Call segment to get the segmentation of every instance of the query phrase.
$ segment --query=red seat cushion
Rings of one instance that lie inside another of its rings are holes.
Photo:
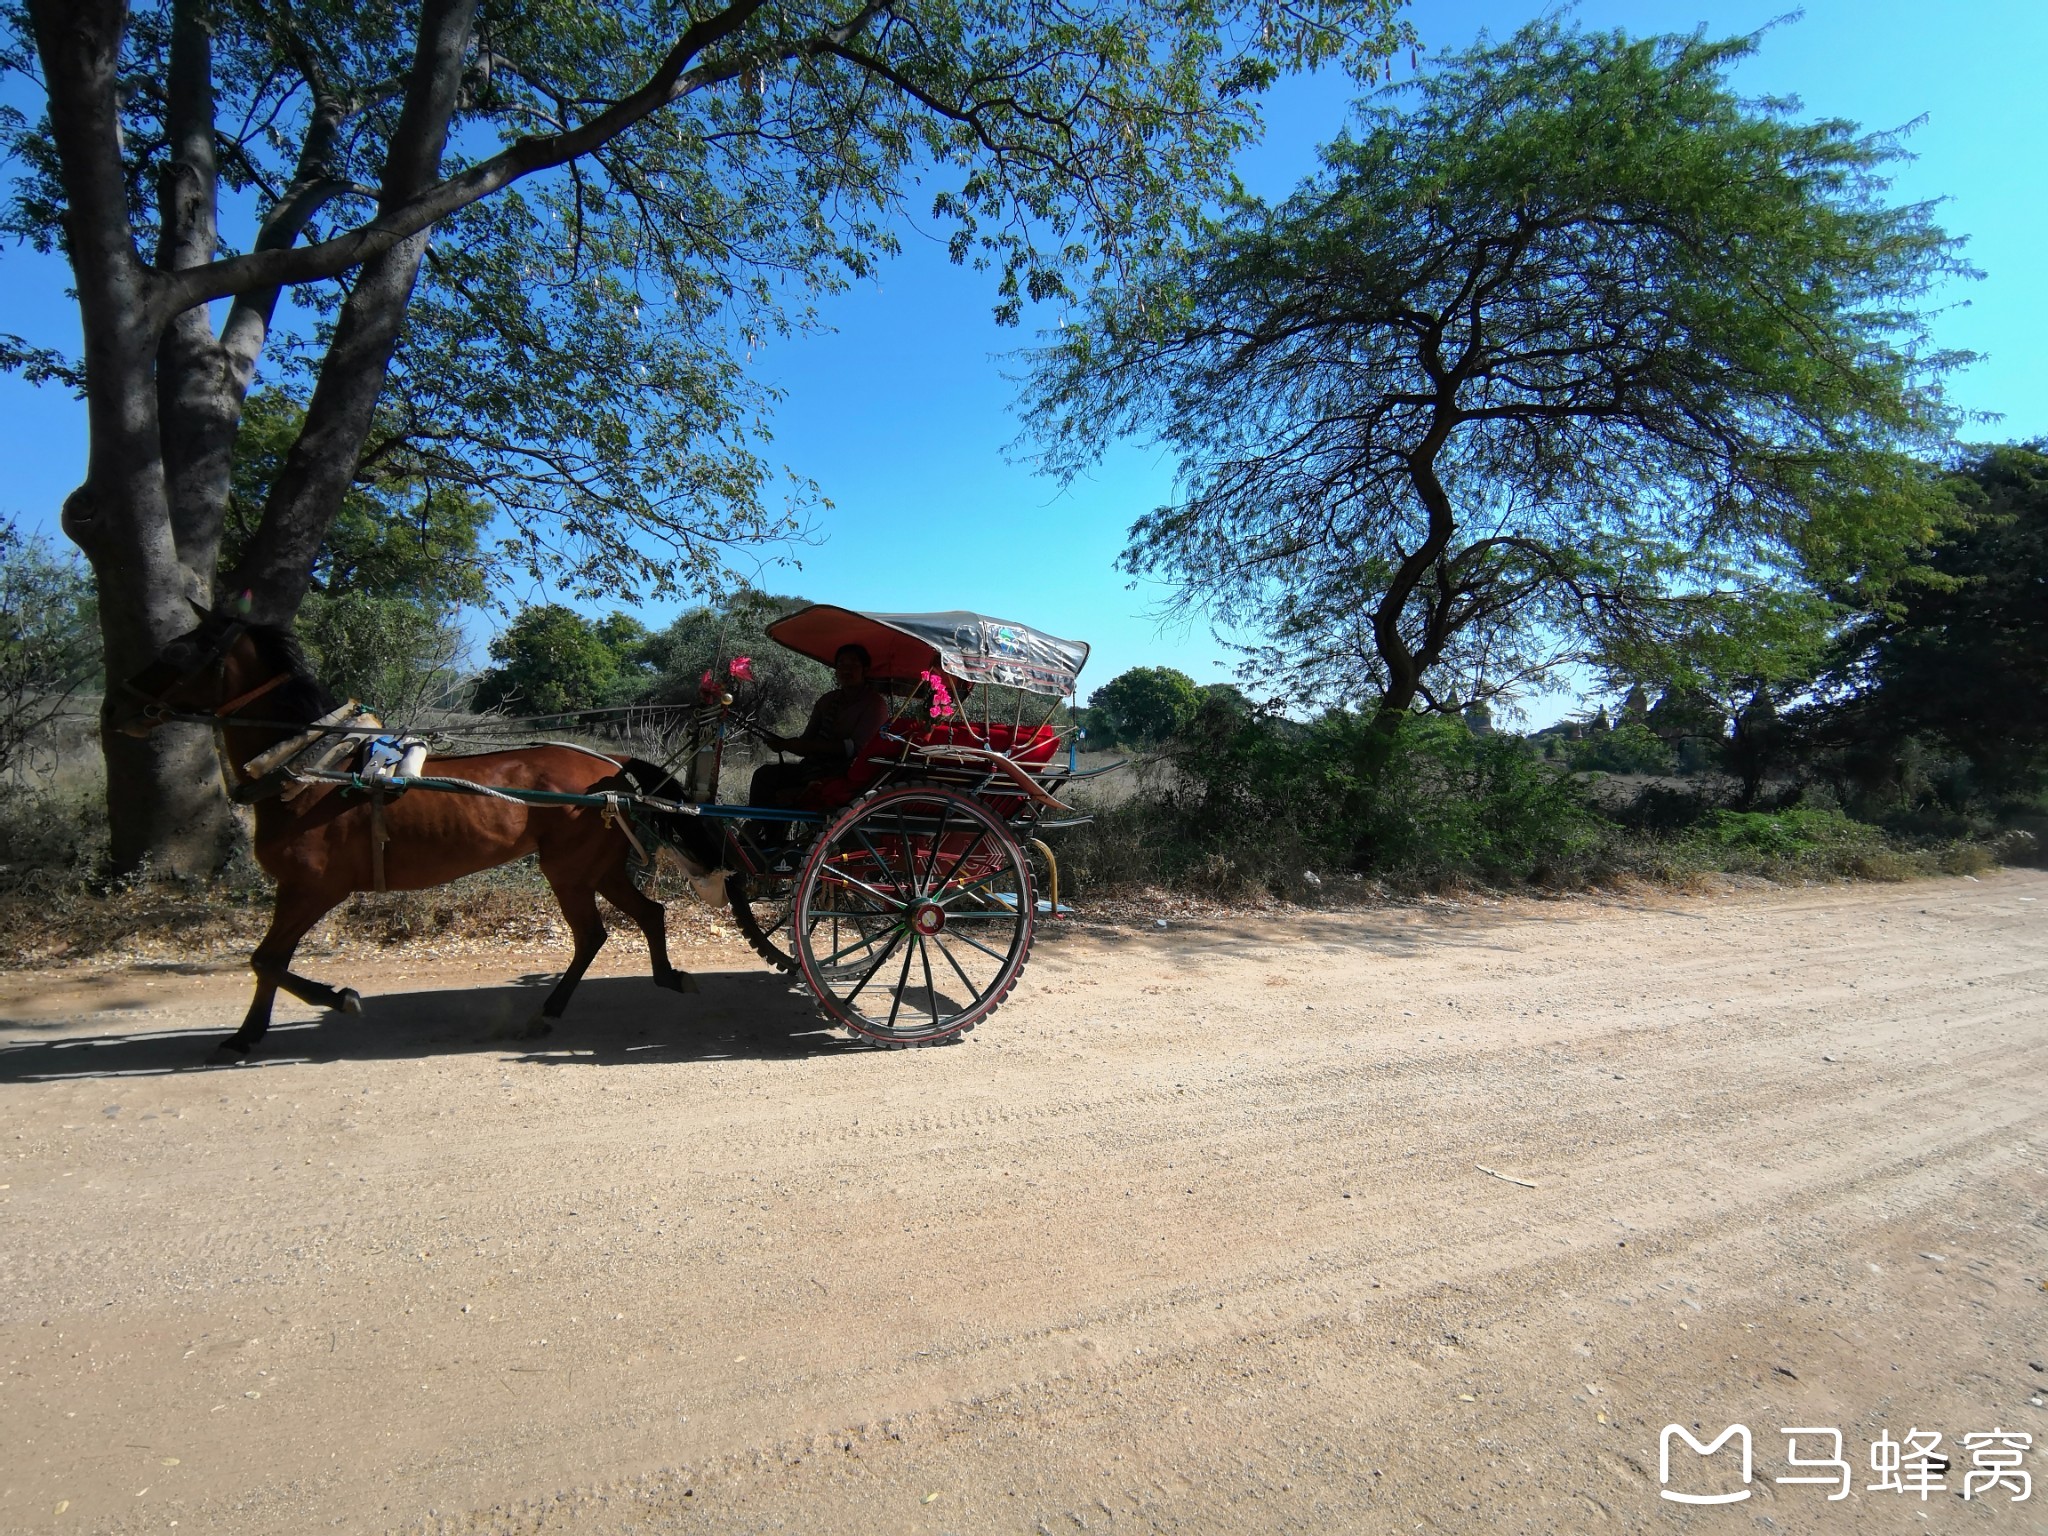
[[[923,746],[959,745],[997,751],[1026,767],[1040,767],[1049,762],[1062,742],[1061,732],[1050,725],[1015,727],[1005,722],[994,722],[986,729],[962,720],[936,721],[927,720],[891,720],[882,733],[864,744],[845,773],[814,782],[804,790],[799,807],[821,812],[843,807],[875,783],[884,769],[871,758],[895,755],[885,734],[906,737]]]
[[[921,722],[906,734],[921,745],[959,745],[983,748],[1001,753],[1026,766],[1039,766],[1050,760],[1062,740],[1060,733],[1050,725],[1016,727],[1004,722],[994,722],[985,732],[977,725],[958,720]]]

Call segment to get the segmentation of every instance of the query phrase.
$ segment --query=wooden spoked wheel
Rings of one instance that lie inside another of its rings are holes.
[[[941,788],[909,786],[883,792],[853,806],[821,835],[800,877],[793,917],[795,953],[804,978],[828,1016],[858,1034],[891,1047],[930,1044],[960,1035],[987,1016],[1007,997],[1028,957],[1036,910],[1027,859],[1004,821],[967,796]]]

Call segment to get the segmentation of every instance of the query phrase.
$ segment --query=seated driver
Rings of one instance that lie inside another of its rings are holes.
[[[766,763],[755,771],[751,783],[749,803],[760,806],[795,808],[809,784],[844,773],[858,752],[881,730],[890,713],[886,694],[867,677],[872,663],[868,652],[858,644],[846,644],[836,651],[833,666],[838,687],[819,697],[801,735],[789,738],[765,731],[759,733],[768,746],[798,755],[798,760]]]

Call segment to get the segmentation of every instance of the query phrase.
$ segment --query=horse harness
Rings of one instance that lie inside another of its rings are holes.
[[[316,781],[308,776],[335,766],[368,729],[382,729],[382,720],[353,698],[240,766],[249,779],[236,782],[232,764],[223,756],[230,800],[247,806],[272,797],[288,802]],[[144,700],[143,715],[161,722],[180,720],[209,724],[219,731],[241,712],[293,679],[288,667],[202,713],[171,710],[163,695],[187,685],[210,667],[224,670],[226,654],[250,626],[240,619],[227,618],[199,658],[158,695],[146,695],[125,679],[121,685]],[[371,840],[373,884],[378,893],[386,892],[385,850],[390,838],[385,823],[386,787],[373,782],[390,774],[370,775]]]

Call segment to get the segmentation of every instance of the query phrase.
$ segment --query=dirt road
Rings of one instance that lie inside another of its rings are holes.
[[[244,1004],[241,977],[165,970],[6,978],[0,1010],[0,1528],[61,1531],[833,1532],[1374,1531],[2044,1531],[2048,1514],[2048,875],[1716,896],[1437,908],[1066,936],[1043,943],[1015,1000],[964,1045],[902,1054],[861,1051],[819,1034],[810,1009],[736,949],[678,951],[704,978],[699,998],[656,992],[622,935],[556,1035],[532,1048],[479,1039],[532,1006],[544,953],[405,975],[308,966],[366,991],[363,1018],[287,1013],[260,1065],[193,1069]],[[1660,1429],[1749,1427],[1755,1478],[1677,1445],[1671,1489],[1751,1495],[1716,1508],[1659,1501]],[[1943,1492],[1869,1491],[1872,1441],[1940,1431]],[[2010,1482],[1962,1499],[1969,1432],[2030,1434],[2031,1501]],[[1789,1484],[1785,1426],[1840,1428],[1854,1491]]]

